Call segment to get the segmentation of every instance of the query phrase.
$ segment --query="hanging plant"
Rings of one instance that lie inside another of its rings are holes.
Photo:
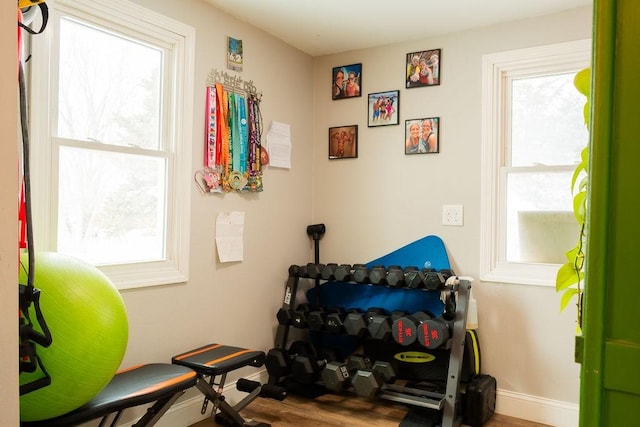
[[[560,309],[564,310],[573,299],[577,297],[577,329],[580,334],[582,327],[582,318],[584,283],[584,267],[586,244],[586,219],[587,203],[589,146],[587,145],[581,152],[580,160],[573,173],[571,184],[571,189],[573,197],[573,209],[575,217],[579,225],[579,234],[576,246],[565,253],[568,262],[561,266],[557,273],[556,280],[556,291],[562,293]],[[574,79],[574,84],[578,91],[586,97],[583,113],[586,127],[590,128],[589,118],[590,114],[590,87],[591,77],[589,67],[578,72]]]

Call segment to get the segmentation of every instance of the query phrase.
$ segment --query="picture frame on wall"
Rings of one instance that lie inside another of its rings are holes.
[[[427,117],[425,118],[410,119],[405,121],[405,155],[420,154],[426,154],[439,153],[440,143],[439,131],[441,123],[439,117]]]
[[[243,41],[232,37],[227,37],[227,68],[234,71],[243,72]]]
[[[333,81],[332,86],[332,99],[335,100],[359,97],[361,96],[362,84],[362,64],[360,63],[340,66],[332,68],[332,77]]]
[[[329,159],[334,160],[334,159],[357,158],[358,152],[358,125],[346,125],[348,126],[331,127],[329,128],[328,137],[328,149]]]
[[[368,113],[368,127],[374,127],[392,125],[399,125],[399,98],[400,94],[399,90],[391,90],[391,91],[372,93],[368,94],[368,105],[367,109]]]
[[[441,74],[441,49],[433,49],[429,50],[406,53],[406,74],[405,78],[406,84],[406,88],[413,88],[431,86],[436,86],[440,84]]]

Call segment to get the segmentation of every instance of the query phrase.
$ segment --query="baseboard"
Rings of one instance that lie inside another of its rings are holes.
[[[574,427],[578,426],[579,420],[579,405],[514,392],[505,390],[498,389],[496,401],[496,413],[532,421],[556,427]]]

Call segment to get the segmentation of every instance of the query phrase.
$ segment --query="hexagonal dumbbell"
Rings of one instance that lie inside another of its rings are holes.
[[[384,266],[378,265],[370,268],[369,273],[369,282],[374,285],[386,285],[387,270]]]
[[[341,264],[335,268],[333,275],[336,281],[350,281],[353,270],[352,265],[348,264]]]
[[[396,319],[405,315],[405,312],[399,311],[395,311],[388,315],[381,313],[371,313],[367,318],[367,330],[372,338],[380,340],[389,340],[392,336],[392,325]]]
[[[444,289],[446,280],[445,276],[442,273],[433,271],[424,271],[424,288],[428,290],[435,290],[440,291]]]
[[[297,382],[304,384],[312,384],[319,379],[320,373],[327,364],[336,360],[336,355],[334,351],[330,349],[325,349],[319,356],[313,355],[299,355],[295,357],[291,363],[291,377]]]
[[[338,263],[329,263],[327,264],[322,266],[320,271],[320,275],[323,280],[335,280],[335,271],[338,267]]]
[[[392,332],[393,340],[397,343],[404,346],[408,346],[414,343],[418,338],[420,323],[433,317],[430,314],[425,312],[417,312],[410,315],[400,316],[394,320],[392,327]]]
[[[390,363],[385,361],[376,361],[371,369],[359,369],[354,375],[351,382],[354,389],[357,395],[368,398],[372,398],[376,396],[383,385],[395,381],[396,374]]]
[[[290,276],[294,276],[299,277],[300,273],[300,266],[298,265],[290,265],[289,269],[288,270]]]
[[[351,336],[363,337],[367,331],[367,326],[366,322],[365,315],[361,310],[357,309],[348,309],[343,324],[344,329],[347,334]]]
[[[346,363],[340,362],[331,362],[327,364],[321,374],[321,378],[323,383],[327,389],[337,392],[339,392],[349,387],[354,374],[359,369],[370,369],[373,363],[369,357],[364,355],[355,354],[350,356]]]
[[[331,333],[340,334],[344,332],[344,322],[346,318],[346,313],[340,308],[327,309],[328,313],[325,319],[325,330]]]
[[[401,287],[405,285],[404,278],[404,273],[402,267],[397,265],[392,265],[387,268],[386,284],[391,287]]]
[[[307,316],[307,323],[309,330],[320,331],[325,329],[325,321],[327,313],[325,309],[321,307],[317,308],[314,308],[310,310]]]
[[[296,328],[301,328],[303,329],[308,327],[309,314],[313,309],[310,304],[306,303],[300,303],[296,308],[296,309],[291,312],[291,319],[290,324]]]
[[[292,317],[292,310],[288,308],[287,309],[283,308],[280,308],[277,313],[276,316],[277,320],[280,325],[284,325],[286,326],[291,325]]]
[[[384,315],[386,310],[376,307],[368,308],[366,314],[357,309],[353,309],[348,312],[344,321],[344,327],[347,334],[352,336],[363,337],[368,334],[368,328],[367,326],[375,315]]]
[[[365,284],[370,283],[369,275],[370,273],[369,269],[363,264],[353,264],[353,271],[351,275],[351,280],[360,283]]]
[[[308,263],[306,267],[307,277],[314,279],[320,279],[321,277],[321,272],[324,267],[324,264],[316,263]]]
[[[421,321],[418,327],[418,340],[420,344],[429,349],[435,349],[447,343],[451,335],[452,323],[440,317],[438,318],[432,318]]]
[[[415,289],[423,287],[424,274],[421,270],[416,267],[409,266],[404,268],[404,283],[407,288]]]
[[[268,374],[273,377],[279,378],[289,374],[290,373],[291,365],[295,357],[301,354],[316,354],[310,342],[304,341],[294,341],[287,350],[280,348],[273,348],[268,351],[265,360],[265,364]]]

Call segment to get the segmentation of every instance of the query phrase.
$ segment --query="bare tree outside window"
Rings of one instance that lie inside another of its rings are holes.
[[[58,251],[74,255],[96,264],[157,260],[164,256],[164,222],[166,214],[166,160],[162,154],[163,146],[160,129],[161,117],[161,82],[163,59],[162,51],[115,34],[68,19],[61,19],[57,111],[57,141],[59,154]]]

